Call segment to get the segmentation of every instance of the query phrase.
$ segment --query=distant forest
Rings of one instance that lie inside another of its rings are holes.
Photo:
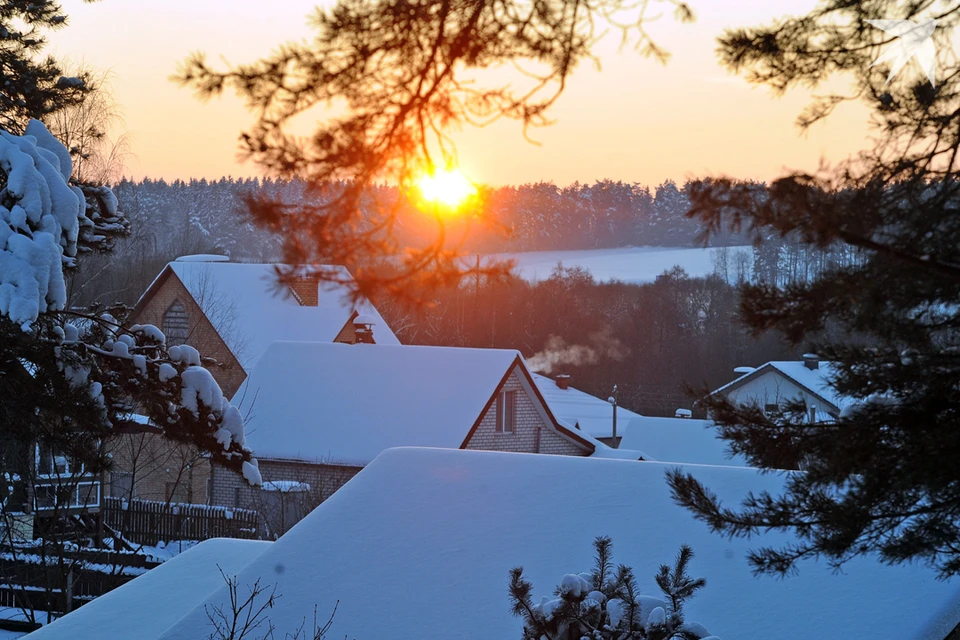
[[[516,348],[544,371],[573,374],[575,386],[604,398],[618,385],[621,405],[652,415],[672,415],[676,408],[692,406],[686,385],[715,387],[733,377],[732,368],[793,355],[775,334],[756,338],[745,333],[737,320],[738,286],[748,279],[786,284],[806,279],[819,270],[858,259],[843,250],[820,251],[791,238],[770,238],[749,250],[717,250],[714,276],[695,279],[665,263],[663,276],[650,284],[598,283],[585,271],[557,266],[552,278],[535,284],[513,278],[504,283],[471,282],[435,294],[427,308],[407,309],[390,300],[374,300],[403,343]],[[225,178],[217,181],[124,180],[114,187],[123,210],[131,220],[133,232],[109,257],[87,259],[70,286],[73,305],[134,303],[166,263],[184,254],[221,253],[239,261],[275,262],[280,254],[280,239],[256,227],[244,216],[243,196],[258,190],[293,202],[302,195],[302,184]],[[623,182],[602,181],[563,187],[541,183],[494,189],[485,194],[485,213],[494,223],[469,227],[463,248],[472,253],[593,249],[634,246],[700,247],[698,223],[687,218],[686,187],[666,182],[653,189]],[[399,236],[414,245],[429,226],[418,224],[424,214],[409,210],[399,221]],[[710,239],[718,247],[748,244],[745,236],[730,234]],[[392,197],[387,188],[378,197]]]
[[[303,197],[302,184],[269,180],[224,178],[214,181],[123,180],[113,187],[122,207],[132,222],[134,235],[123,241],[109,261],[88,261],[82,290],[74,287],[70,295],[74,304],[134,302],[162,265],[179,256],[196,253],[220,253],[240,261],[277,261],[281,242],[272,234],[255,227],[246,217],[243,196],[260,191],[292,203]],[[450,221],[449,226],[462,225],[449,235],[465,239],[461,248],[471,253],[489,253],[612,248],[630,246],[699,247],[700,223],[684,216],[688,209],[687,186],[668,181],[652,189],[638,184],[602,180],[591,185],[575,183],[562,188],[547,182],[491,189],[484,192],[484,224]],[[407,209],[398,221],[397,233],[402,243],[417,245],[424,234],[436,232],[424,213]],[[711,246],[748,244],[745,235],[728,233],[710,238]],[[379,197],[396,197],[395,190],[384,188]]]

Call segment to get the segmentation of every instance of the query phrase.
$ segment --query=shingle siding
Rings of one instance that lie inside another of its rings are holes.
[[[535,403],[539,401],[532,398],[521,383],[518,372],[515,368],[506,381],[501,391],[517,391],[515,429],[513,433],[497,433],[496,428],[497,401],[492,403],[466,445],[466,449],[551,454],[556,455],[584,456],[590,453],[559,433],[543,421]]]

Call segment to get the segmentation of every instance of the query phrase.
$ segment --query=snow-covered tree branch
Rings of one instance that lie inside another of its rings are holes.
[[[252,485],[261,483],[255,460],[244,446],[243,423],[238,410],[227,401],[195,349],[186,345],[167,348],[162,331],[150,325],[123,327],[124,307],[86,312],[66,309],[65,272],[74,268],[84,253],[110,250],[115,239],[127,233],[128,225],[111,190],[103,186],[82,186],[71,183],[72,161],[69,153],[39,121],[32,120],[21,137],[0,130],[0,357],[0,412],[8,419],[14,439],[42,440],[82,460],[93,470],[106,465],[99,442],[123,430],[133,413],[145,414],[164,436],[178,442],[190,443],[211,454],[216,461],[243,474]]]

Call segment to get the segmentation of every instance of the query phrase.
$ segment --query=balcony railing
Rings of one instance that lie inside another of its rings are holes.
[[[99,510],[101,503],[102,487],[98,478],[92,475],[81,478],[48,478],[38,477],[35,481],[35,488],[34,507],[36,512],[50,512],[58,509],[65,511]]]

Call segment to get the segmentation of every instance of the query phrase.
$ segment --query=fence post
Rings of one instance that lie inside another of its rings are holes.
[[[64,614],[68,614],[72,611],[73,605],[74,579],[74,575],[73,566],[71,565],[67,572],[66,581],[64,592]]]

